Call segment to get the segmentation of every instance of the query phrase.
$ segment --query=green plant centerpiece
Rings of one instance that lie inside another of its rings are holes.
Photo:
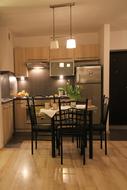
[[[81,97],[80,92],[80,87],[77,85],[73,85],[69,83],[71,82],[67,82],[66,86],[65,87],[65,91],[68,97],[72,100],[76,101],[80,100]]]

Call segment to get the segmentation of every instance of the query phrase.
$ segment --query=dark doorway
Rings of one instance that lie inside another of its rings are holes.
[[[111,52],[110,55],[110,102],[110,112],[109,121],[110,125],[126,125],[127,123],[127,51],[119,51],[115,52]]]

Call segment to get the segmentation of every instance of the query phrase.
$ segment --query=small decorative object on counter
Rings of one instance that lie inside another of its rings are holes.
[[[59,96],[63,96],[64,94],[64,88],[60,87],[62,88],[58,88],[58,94]]]
[[[23,90],[17,93],[18,98],[19,97],[25,97],[29,96],[29,93],[24,90]]]

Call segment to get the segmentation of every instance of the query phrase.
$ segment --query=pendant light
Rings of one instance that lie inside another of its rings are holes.
[[[59,48],[59,44],[58,40],[55,39],[55,11],[54,13],[55,9],[54,11],[55,7],[49,7],[53,9],[53,35],[52,39],[50,43],[50,49],[58,49]]]
[[[59,44],[58,40],[55,39],[55,12],[54,14],[55,8],[68,7],[66,6],[70,7],[70,39],[67,40],[66,44],[66,48],[76,48],[76,42],[74,38],[72,36],[72,6],[76,5],[75,4],[75,2],[71,2],[73,3],[66,3],[62,4],[50,5],[50,8],[54,9],[53,10],[53,35],[52,39],[50,43],[50,49],[55,49],[59,48]]]
[[[71,4],[70,5],[70,39],[67,40],[66,44],[66,48],[76,48],[76,41],[72,36],[72,6],[76,5],[75,4],[75,3]]]

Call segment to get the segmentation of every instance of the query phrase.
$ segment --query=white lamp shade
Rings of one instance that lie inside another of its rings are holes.
[[[59,44],[58,40],[52,40],[50,43],[50,49],[58,49],[59,48]]]
[[[66,44],[66,48],[76,48],[76,40],[74,39],[68,39]]]

